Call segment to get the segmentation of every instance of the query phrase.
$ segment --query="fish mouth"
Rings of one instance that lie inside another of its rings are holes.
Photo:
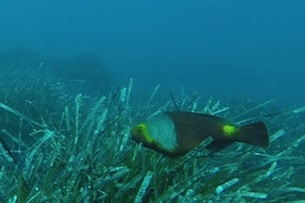
[[[133,136],[131,136],[131,139],[137,143],[141,143],[140,139],[137,138]]]
[[[130,130],[131,139],[138,143],[140,142],[139,136],[137,136],[135,127]]]
[[[138,132],[136,127],[135,127],[130,130],[131,138],[131,139],[137,143],[141,143],[146,144],[147,142],[144,137],[140,134]]]

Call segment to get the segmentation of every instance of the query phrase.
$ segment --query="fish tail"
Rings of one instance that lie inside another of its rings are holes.
[[[240,129],[240,141],[244,142],[248,144],[251,144],[255,146],[264,147],[268,147],[269,145],[269,135],[268,130],[264,122],[260,121],[261,122],[258,122],[242,126]]]

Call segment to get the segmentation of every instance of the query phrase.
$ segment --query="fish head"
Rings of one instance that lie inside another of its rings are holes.
[[[132,139],[137,142],[139,143],[143,143],[145,145],[151,144],[152,143],[154,139],[153,138],[149,133],[148,129],[147,124],[143,123],[140,123],[132,128],[131,131]]]

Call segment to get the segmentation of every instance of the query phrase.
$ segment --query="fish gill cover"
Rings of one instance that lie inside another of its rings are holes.
[[[133,80],[125,87],[119,88],[97,99],[90,109],[84,107],[88,100],[81,94],[77,94],[71,102],[58,101],[61,105],[52,106],[52,113],[39,106],[36,110],[39,117],[32,114],[26,106],[39,96],[42,107],[49,105],[49,98],[45,97],[41,84],[30,84],[32,89],[26,88],[28,94],[18,93],[12,95],[12,88],[2,88],[0,107],[1,111],[0,178],[0,202],[150,202],[285,202],[305,199],[305,185],[303,179],[303,172],[305,165],[305,155],[302,146],[305,142],[304,123],[298,113],[303,111],[304,107],[271,117],[263,116],[276,108],[271,100],[260,104],[245,100],[233,101],[228,98],[211,98],[203,102],[197,93],[188,94],[183,91],[162,104],[158,99],[159,85],[153,90],[151,96],[145,103],[137,102],[137,96],[133,94]],[[247,118],[254,117],[267,123],[270,133],[270,147],[266,149],[238,143],[234,144],[222,151],[210,156],[204,155],[204,147],[208,144],[208,140],[181,158],[171,159],[157,152],[145,148],[131,141],[129,132],[132,124],[161,112],[176,110],[204,113],[229,118],[238,123],[247,122]],[[48,88],[56,83],[50,82]]]

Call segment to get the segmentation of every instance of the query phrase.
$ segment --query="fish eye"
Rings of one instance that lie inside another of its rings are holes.
[[[145,127],[145,125],[143,124],[139,124],[137,128],[137,131],[140,133],[144,131]]]

